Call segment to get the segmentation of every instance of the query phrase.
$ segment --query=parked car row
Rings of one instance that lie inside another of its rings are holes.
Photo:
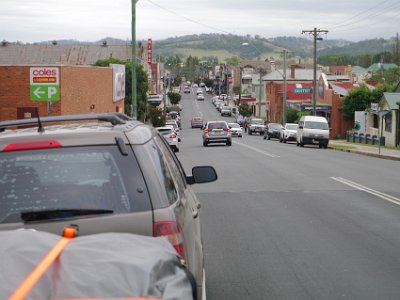
[[[296,145],[302,147],[307,144],[317,144],[321,148],[327,148],[329,143],[329,126],[326,118],[319,116],[302,116],[298,124],[291,123],[287,123],[283,126],[282,124],[276,123],[269,123],[265,126],[263,138],[269,140],[272,138],[277,139],[281,142],[285,143],[289,141],[296,141]]]

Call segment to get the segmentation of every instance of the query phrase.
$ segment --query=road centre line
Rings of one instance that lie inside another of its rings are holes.
[[[362,185],[355,182],[353,182],[344,178],[338,177],[329,177],[332,179],[339,182],[352,187],[359,190],[363,191],[376,196],[389,202],[393,203],[397,205],[400,205],[400,199],[390,195],[377,191]]]
[[[273,158],[277,158],[280,157],[280,156],[270,153],[263,151],[259,149],[242,143],[235,141],[232,142],[234,143],[247,148],[259,153]]]

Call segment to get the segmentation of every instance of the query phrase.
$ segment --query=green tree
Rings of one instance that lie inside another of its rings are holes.
[[[151,124],[152,122],[153,127],[160,127],[165,125],[165,119],[166,121],[165,115],[162,109],[158,107],[156,107],[149,105],[148,108],[148,113],[150,118]]]
[[[181,94],[172,92],[168,92],[167,95],[170,100],[171,104],[175,105],[179,103],[181,99]]]
[[[225,59],[227,65],[232,66],[237,66],[239,63],[238,57],[236,56],[232,56],[232,57]]]
[[[298,111],[292,108],[288,108],[286,114],[286,118],[288,123],[297,123],[299,119],[298,115]]]
[[[252,111],[250,106],[246,103],[242,103],[241,105],[240,103],[238,110],[240,115],[242,115],[244,117],[250,117],[252,115]]]
[[[348,95],[343,99],[342,108],[342,115],[344,119],[349,120],[354,120],[354,111],[363,111],[370,107],[370,104],[378,102],[381,97],[383,93],[383,89],[376,89],[371,91],[365,86],[361,86],[350,91]]]

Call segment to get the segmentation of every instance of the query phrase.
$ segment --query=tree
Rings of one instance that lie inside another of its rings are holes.
[[[237,66],[239,63],[238,57],[236,56],[232,56],[232,57],[225,59],[227,65],[232,66]]]
[[[151,123],[152,123],[153,127],[161,127],[165,125],[165,119],[166,121],[165,115],[162,109],[157,107],[154,107],[150,105],[148,107],[148,111]]]
[[[181,99],[181,94],[172,92],[168,92],[170,93],[167,93],[168,97],[170,100],[171,104],[175,105],[179,103]]]
[[[290,123],[297,123],[299,119],[298,115],[298,111],[292,108],[288,108],[286,114],[287,122]]]
[[[244,117],[250,117],[252,115],[252,111],[250,106],[246,103],[242,103],[241,105],[240,103],[238,110],[240,115],[242,115]]]
[[[371,91],[365,86],[361,86],[350,91],[348,95],[343,99],[342,108],[342,115],[344,119],[349,120],[354,120],[354,111],[363,111],[370,107],[370,104],[378,102],[381,97],[383,93],[383,89],[376,89]]]

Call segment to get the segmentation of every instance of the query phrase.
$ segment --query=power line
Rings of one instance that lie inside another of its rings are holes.
[[[382,2],[352,17],[348,20],[330,27],[327,28],[331,30],[335,28],[346,27],[352,25],[368,20],[368,21],[372,18],[374,18],[384,14],[390,11],[399,7],[400,7],[400,3],[393,3],[386,7],[383,7],[368,14],[363,16],[362,15],[374,9],[375,7],[380,6],[385,3],[389,1],[387,0],[386,0]]]

